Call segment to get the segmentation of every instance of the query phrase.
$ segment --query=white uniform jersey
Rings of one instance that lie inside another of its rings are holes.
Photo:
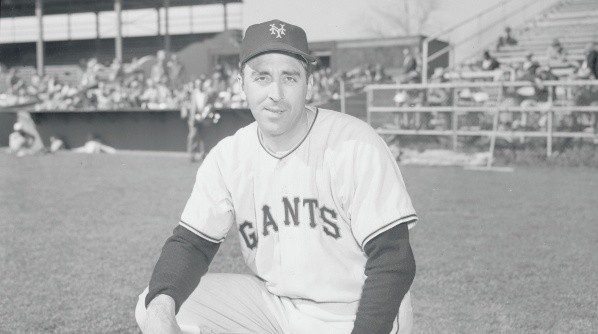
[[[239,130],[235,135],[225,138],[211,150],[198,171],[195,185],[181,217],[181,225],[210,241],[222,242],[233,223],[237,224],[244,259],[253,272],[264,281],[268,290],[275,295],[312,300],[318,302],[353,302],[359,300],[365,279],[364,269],[367,257],[363,250],[365,244],[379,234],[401,223],[415,224],[417,217],[396,162],[385,143],[369,125],[353,117],[325,109],[311,110],[315,118],[307,135],[294,149],[279,158],[273,155],[262,146],[256,122]]]

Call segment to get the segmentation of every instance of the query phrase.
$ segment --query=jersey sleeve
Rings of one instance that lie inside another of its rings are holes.
[[[209,241],[219,243],[223,241],[234,221],[234,212],[231,198],[224,181],[223,175],[217,159],[218,151],[216,146],[205,158],[198,170],[194,187],[181,216],[180,225]]]
[[[371,133],[356,142],[353,148],[353,163],[350,169],[352,175],[346,175],[352,178],[350,190],[348,195],[349,203],[348,211],[350,216],[351,231],[362,249],[367,242],[381,233],[403,223],[407,223],[409,228],[413,227],[417,221],[417,216],[404,182],[402,175],[396,162],[385,142],[372,130]]]

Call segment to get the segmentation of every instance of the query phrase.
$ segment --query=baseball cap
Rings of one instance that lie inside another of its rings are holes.
[[[316,63],[316,58],[310,54],[305,31],[299,27],[276,19],[273,20],[249,26],[246,31],[241,45],[240,58],[240,63],[243,64],[251,58],[263,53],[271,51],[280,51],[292,53],[300,56],[305,59],[308,63]]]

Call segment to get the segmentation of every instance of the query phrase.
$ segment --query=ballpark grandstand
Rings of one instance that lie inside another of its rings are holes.
[[[593,158],[598,139],[598,4],[595,0],[525,1],[506,0],[454,25],[425,36],[418,35],[368,39],[315,42],[310,46],[320,61],[314,73],[315,91],[310,101],[312,105],[328,107],[365,119],[392,145],[450,149],[456,152],[484,152],[482,166],[514,163],[521,154],[538,155],[546,159],[574,150],[587,150]],[[210,112],[205,121],[206,142],[208,147],[253,119],[246,107],[237,79],[238,48],[242,37],[243,2],[224,0],[103,1],[61,0],[1,0],[0,47],[0,146],[6,146],[14,124],[18,119],[35,137],[35,149],[43,151],[52,136],[60,136],[69,147],[81,146],[92,132],[118,150],[184,151],[187,125],[182,116],[191,106],[191,95],[198,91],[206,95]],[[468,26],[476,26],[475,33],[454,37],[454,32]],[[396,151],[397,158],[408,160],[410,155]]]

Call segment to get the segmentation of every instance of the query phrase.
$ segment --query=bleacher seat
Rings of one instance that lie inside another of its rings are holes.
[[[535,60],[544,63],[548,62],[546,51],[555,39],[559,39],[567,54],[567,60],[580,62],[585,59],[585,46],[591,42],[598,41],[598,0],[568,0],[561,2],[548,10],[519,29],[516,37],[519,43],[513,46],[504,46],[498,51],[492,52],[501,64],[512,65],[523,62],[527,52],[533,52]]]

